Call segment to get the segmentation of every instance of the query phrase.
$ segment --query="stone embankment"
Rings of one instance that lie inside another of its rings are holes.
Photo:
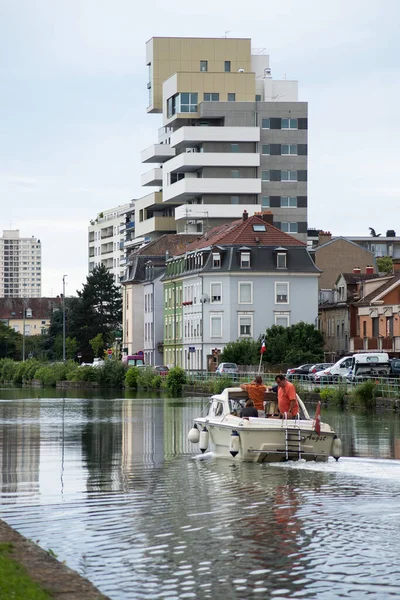
[[[95,586],[65,565],[58,561],[47,552],[0,520],[0,544],[7,543],[12,544],[12,550],[9,557],[22,566],[29,577],[50,595],[54,600],[111,600],[106,596],[101,594]]]

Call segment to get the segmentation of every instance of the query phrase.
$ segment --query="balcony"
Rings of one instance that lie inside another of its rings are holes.
[[[364,338],[358,337],[350,338],[349,351],[354,352],[362,350],[372,350],[392,352],[400,352],[400,336],[390,336],[388,337],[374,337]]]
[[[259,204],[238,204],[234,205],[230,204],[186,204],[175,208],[175,221],[186,220],[221,219],[233,219],[231,220],[242,218],[243,212],[246,210],[249,216],[251,216],[256,213],[260,212],[261,208]]]
[[[162,187],[162,176],[163,170],[160,168],[154,168],[149,171],[141,175],[141,186],[153,186]]]
[[[175,149],[166,144],[154,144],[141,152],[141,163],[162,163],[171,158],[175,156]]]
[[[173,184],[163,188],[163,201],[178,201],[183,202],[192,198],[209,194],[218,195],[239,195],[243,194],[254,195],[261,193],[261,179],[249,178],[207,178],[185,177],[185,178]]]
[[[176,233],[176,228],[175,217],[154,216],[141,222],[136,222],[136,237],[143,236],[153,232]]]
[[[185,126],[171,134],[171,148],[181,148],[195,146],[204,142],[260,142],[260,128],[256,127],[194,127],[189,127]]]
[[[260,167],[260,157],[259,153],[238,153],[232,152],[228,153],[200,152],[184,152],[175,157],[168,162],[165,168],[165,172],[188,172],[195,171],[204,167]]]

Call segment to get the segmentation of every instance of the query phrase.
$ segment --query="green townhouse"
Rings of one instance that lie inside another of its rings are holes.
[[[164,301],[164,363],[170,367],[177,366],[184,367],[183,348],[183,284],[181,275],[184,265],[184,258],[180,260],[176,260],[168,264],[163,283]]]

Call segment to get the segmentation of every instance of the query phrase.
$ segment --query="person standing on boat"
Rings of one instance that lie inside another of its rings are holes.
[[[284,375],[281,374],[276,376],[275,380],[277,384],[278,388],[278,405],[279,411],[283,417],[286,412],[288,418],[293,418],[299,413],[299,408],[296,391],[294,385],[288,381]]]
[[[241,384],[240,387],[248,393],[248,397],[253,401],[255,408],[259,411],[263,413],[264,411],[264,404],[265,394],[267,387],[263,383],[261,375],[257,375],[252,383],[248,384]]]
[[[255,408],[253,400],[249,399],[248,399],[245,404],[245,405],[240,412],[240,417],[258,417],[258,410]]]

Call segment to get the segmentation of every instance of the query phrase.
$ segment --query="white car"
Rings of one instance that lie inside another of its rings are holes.
[[[352,356],[348,357],[344,357],[338,361],[332,366],[318,372],[314,374],[313,378],[315,383],[324,382],[322,381],[328,382],[339,381],[347,377],[348,374],[352,365]]]

